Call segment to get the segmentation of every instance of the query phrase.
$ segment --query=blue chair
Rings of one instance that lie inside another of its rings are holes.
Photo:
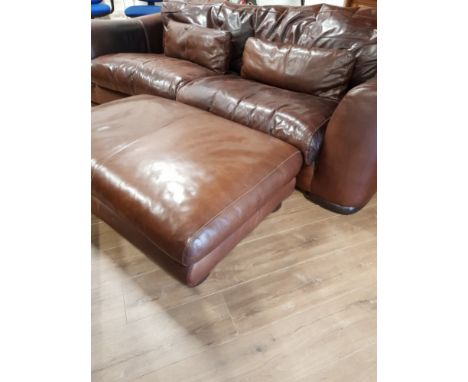
[[[114,10],[114,0],[110,0],[111,5],[110,6],[102,1],[103,0],[91,0],[91,18],[102,17],[111,14]]]
[[[155,5],[155,2],[160,2],[163,0],[140,0],[148,3],[148,5],[138,5],[127,7],[125,10],[125,14],[126,16],[131,18],[143,16],[158,13],[160,13],[161,9],[161,7]]]

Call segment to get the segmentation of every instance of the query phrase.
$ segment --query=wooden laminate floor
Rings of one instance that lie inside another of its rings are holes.
[[[193,289],[187,288],[173,279],[99,219],[92,218],[92,381],[204,382],[265,381],[317,382],[321,381],[360,382],[376,380],[376,197],[358,214],[347,216],[337,215],[308,202],[299,192],[295,192],[276,213],[270,215],[219,264],[204,283]]]

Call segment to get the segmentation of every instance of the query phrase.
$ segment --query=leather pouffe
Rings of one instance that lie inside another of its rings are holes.
[[[226,255],[294,190],[295,178],[303,163],[301,152],[291,145],[263,133],[184,104],[154,96],[142,95],[112,102],[95,107],[92,112],[92,211],[151,258],[184,283],[192,287],[203,281],[219,261]]]

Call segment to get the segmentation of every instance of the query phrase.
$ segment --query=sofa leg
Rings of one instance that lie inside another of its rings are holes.
[[[276,208],[275,206],[275,208],[272,212],[272,213],[276,212],[281,208],[282,204],[281,202]]]

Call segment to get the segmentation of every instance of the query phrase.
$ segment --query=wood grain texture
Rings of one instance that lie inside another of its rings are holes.
[[[377,0],[345,0],[344,5],[344,6],[349,7],[368,7],[377,8]]]
[[[187,288],[172,278],[99,219],[92,217],[92,381],[98,381],[230,382],[239,381],[354,381],[376,381],[376,197],[357,215],[343,216],[327,211],[309,202],[297,191],[283,203],[281,210],[270,215],[219,264],[204,283],[194,289]]]

